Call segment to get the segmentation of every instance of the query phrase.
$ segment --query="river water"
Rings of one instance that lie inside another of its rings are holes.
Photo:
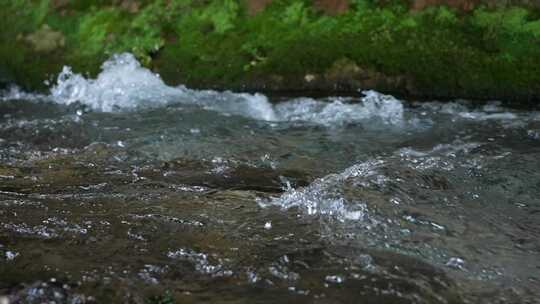
[[[165,85],[159,77],[141,66],[130,54],[120,54],[105,62],[97,79],[88,79],[65,68],[47,94],[32,94],[13,87],[0,94],[0,292],[1,303],[173,303],[295,303],[540,303],[540,111],[508,109],[496,102],[482,104],[457,101],[444,103],[404,101],[372,91],[359,92],[354,97],[290,98],[228,92],[199,91]]]

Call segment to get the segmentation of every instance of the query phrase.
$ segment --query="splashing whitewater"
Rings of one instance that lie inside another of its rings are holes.
[[[182,86],[173,87],[165,84],[160,76],[143,67],[132,54],[124,53],[113,56],[102,65],[101,72],[95,79],[86,78],[80,74],[74,73],[70,67],[64,67],[57,79],[56,84],[51,88],[49,96],[33,95],[16,90],[4,95],[2,99],[47,99],[57,103],[66,105],[81,103],[96,111],[110,112],[117,111],[126,111],[143,108],[163,106],[171,104],[180,104],[200,106],[206,109],[223,113],[243,116],[258,120],[281,122],[301,121],[330,126],[357,122],[368,119],[378,119],[387,124],[401,124],[404,109],[401,101],[391,96],[369,91],[362,92],[365,96],[360,99],[330,98],[324,101],[307,98],[300,98],[273,105],[264,94],[233,93],[229,91],[221,92],[209,90],[192,90]]]

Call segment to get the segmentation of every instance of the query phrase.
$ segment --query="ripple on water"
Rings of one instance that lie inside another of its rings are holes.
[[[289,188],[284,194],[277,198],[273,198],[269,200],[259,200],[259,204],[264,207],[273,205],[286,209],[297,207],[301,210],[309,215],[327,215],[335,218],[340,221],[349,220],[361,221],[366,216],[367,208],[365,204],[361,201],[353,202],[349,202],[344,198],[342,185],[348,178],[368,178],[376,173],[377,167],[381,165],[382,161],[368,161],[348,168],[340,174],[332,174],[316,180],[308,186],[300,189],[295,189]]]
[[[119,301],[143,303],[141,296],[167,287],[185,302],[221,301],[225,291],[239,301],[278,300],[285,302],[389,301],[443,303],[452,301],[456,293],[466,292],[469,303],[537,299],[539,242],[538,125],[539,113],[507,109],[497,102],[480,105],[464,102],[411,104],[370,90],[354,97],[294,98],[273,104],[266,95],[194,90],[166,85],[159,76],[141,66],[130,54],[119,54],[108,60],[95,80],[65,69],[48,95],[29,94],[14,88],[0,94],[0,235],[0,266],[16,274],[6,279],[15,289],[8,291],[14,302],[33,296],[33,302],[91,301],[90,297],[75,298],[80,291],[109,295]],[[47,280],[52,273],[69,279],[70,285],[63,286]]]
[[[182,248],[175,251],[169,251],[166,256],[175,260],[179,260],[186,261],[192,263],[197,271],[202,274],[209,275],[213,277],[224,277],[231,276],[233,272],[225,267],[223,260],[215,256],[209,256],[208,254],[199,252],[189,249]],[[215,262],[211,262],[211,260],[215,260]]]

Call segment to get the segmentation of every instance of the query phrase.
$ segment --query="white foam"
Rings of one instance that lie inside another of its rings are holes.
[[[302,98],[278,104],[275,108],[279,120],[288,121],[304,121],[328,125],[337,125],[355,122],[359,122],[367,119],[378,118],[384,123],[396,125],[403,123],[403,116],[404,108],[402,103],[393,97],[388,95],[384,95],[374,91],[363,91],[364,97],[361,98],[361,103],[345,103],[352,100],[346,100],[342,98],[333,98],[330,102],[320,101],[309,98]]]
[[[113,56],[101,66],[102,72],[94,79],[89,79],[79,74],[73,73],[70,67],[65,67],[59,76],[56,83],[51,89],[50,99],[58,103],[67,105],[77,102],[84,104],[97,111],[109,112],[130,110],[143,107],[153,107],[176,103],[191,104],[222,113],[240,115],[260,120],[273,121],[301,121],[320,124],[329,126],[361,121],[366,119],[377,118],[387,124],[398,124],[402,122],[403,106],[401,102],[391,96],[380,94],[374,91],[366,91],[362,93],[366,96],[352,103],[346,103],[352,101],[339,98],[334,98],[329,101],[321,101],[308,98],[297,99],[281,103],[274,106],[269,102],[267,97],[261,94],[234,93],[229,91],[221,92],[206,90],[190,90],[183,86],[174,87],[168,86],[164,83],[160,76],[141,66],[132,54],[124,53]]]
[[[500,102],[495,101],[486,104],[478,110],[471,110],[471,104],[466,105],[461,103],[455,102],[442,103],[440,102],[429,102],[420,104],[420,107],[436,113],[447,114],[469,120],[484,121],[493,120],[508,121],[518,119],[518,115],[509,111],[509,109],[502,107]]]
[[[373,175],[377,174],[376,170],[383,162],[374,160],[358,164],[348,168],[342,172],[337,174],[331,174],[316,180],[308,186],[303,188],[297,189],[290,188],[283,194],[279,197],[265,201],[260,199],[259,203],[262,207],[275,206],[285,209],[296,207],[308,215],[316,215],[329,216],[342,221],[349,220],[360,221],[367,216],[367,205],[363,202],[351,202],[347,201],[343,193],[343,186],[345,181],[351,178],[366,179]]]
[[[508,112],[494,113],[488,113],[475,111],[473,112],[462,112],[458,114],[460,116],[464,118],[476,120],[511,120],[519,118],[516,114]]]
[[[188,102],[199,105],[207,109],[220,112],[244,116],[260,120],[273,121],[278,120],[272,105],[264,95],[257,93],[253,94],[243,93],[234,93],[229,91],[221,92],[207,90],[199,91],[186,89],[186,91],[190,97]]]
[[[25,92],[22,90],[17,86],[12,86],[5,90],[0,92],[0,101],[17,100],[29,100],[33,101],[46,100],[47,96],[46,95],[38,94],[34,94]]]
[[[68,67],[64,67],[50,91],[50,96],[30,94],[14,89],[2,95],[2,100],[15,99],[47,99],[60,104],[69,105],[75,103],[81,103],[96,111],[110,112],[115,111],[127,111],[140,108],[161,106],[175,103],[196,105],[211,110],[227,114],[239,115],[259,120],[272,121],[299,121],[334,126],[376,118],[386,124],[402,124],[404,108],[401,102],[393,97],[372,91],[363,91],[364,97],[357,99],[334,98],[324,101],[304,98],[287,101],[272,106],[267,97],[261,94],[234,93],[229,91],[221,92],[206,90],[190,90],[183,86],[174,87],[166,85],[158,75],[143,67],[131,53],[115,54],[101,66],[101,72],[94,80],[75,73]]]
[[[109,112],[119,108],[128,109],[140,106],[148,102],[155,104],[165,104],[184,95],[184,90],[180,88],[173,88],[165,85],[159,76],[142,67],[132,54],[125,53],[114,56],[102,65],[102,71],[96,79],[87,79],[81,75],[73,73],[70,67],[64,67],[58,78],[57,83],[51,90],[51,97],[55,102],[68,105],[78,101],[96,110]]]
[[[94,80],[72,72],[71,68],[65,66],[50,91],[50,95],[31,94],[14,87],[0,93],[0,101],[15,100],[31,100],[36,101],[47,100],[66,105],[81,103],[96,111],[110,112],[115,111],[127,111],[148,107],[155,107],[172,104],[188,104],[229,115],[239,115],[258,120],[282,122],[305,122],[333,127],[370,120],[369,126],[373,120],[386,125],[402,127],[404,123],[404,107],[402,102],[391,96],[372,91],[362,91],[362,98],[330,98],[326,100],[317,100],[309,98],[299,98],[272,105],[266,96],[260,94],[234,93],[229,91],[221,92],[209,90],[192,90],[182,86],[173,87],[165,84],[160,76],[143,67],[131,53],[121,53],[113,56],[102,65],[101,72]],[[520,117],[530,120],[540,120],[538,112],[527,116],[504,109],[499,102],[490,102],[478,110],[471,110],[470,106],[462,102],[442,103],[438,102],[420,103],[421,108],[431,112],[446,114],[463,119],[479,121],[500,121],[509,126],[519,126]],[[406,123],[416,129],[425,125],[425,121],[413,116]]]

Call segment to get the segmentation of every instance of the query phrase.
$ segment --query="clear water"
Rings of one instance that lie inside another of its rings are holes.
[[[127,302],[143,303],[157,296],[174,298],[180,303],[539,303],[540,277],[540,112],[507,109],[495,102],[477,106],[463,101],[446,103],[401,101],[372,91],[360,92],[354,97],[271,99],[261,94],[203,91],[165,85],[158,76],[141,67],[130,54],[121,54],[104,63],[101,75],[91,80],[65,69],[47,95],[32,94],[13,88],[0,94],[0,300],[16,303],[88,303]]]

